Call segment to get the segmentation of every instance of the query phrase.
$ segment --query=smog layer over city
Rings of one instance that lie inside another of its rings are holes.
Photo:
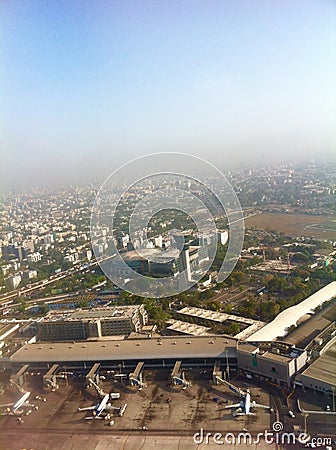
[[[163,1],[76,0],[1,1],[1,70],[0,261],[0,449],[151,450],[238,448],[252,449],[336,448],[336,49],[336,3],[328,0],[229,0],[221,1],[177,0]]]

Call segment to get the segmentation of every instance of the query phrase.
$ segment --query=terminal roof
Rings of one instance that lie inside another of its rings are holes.
[[[326,302],[336,297],[336,281],[333,281],[303,301],[296,305],[286,309],[276,316],[274,320],[247,338],[246,341],[270,341],[282,336],[285,336],[289,327],[296,325],[298,320],[307,313],[314,313],[314,309]]]
[[[237,341],[234,338],[210,336],[212,337],[170,337],[139,339],[126,339],[122,341],[87,341],[72,343],[42,343],[26,344],[10,357],[10,361],[14,363],[55,362],[80,362],[84,361],[125,360],[168,359],[213,358],[221,358],[226,356],[228,350],[228,356],[235,354]]]

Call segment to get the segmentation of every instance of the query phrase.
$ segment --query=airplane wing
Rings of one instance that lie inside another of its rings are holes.
[[[14,402],[6,404],[2,404],[1,403],[0,408],[13,406],[14,404]]]
[[[120,407],[114,406],[110,405],[112,404],[107,404],[105,408],[107,410],[120,410]]]
[[[260,404],[253,402],[251,405],[252,408],[259,408],[270,409],[270,407],[265,405]]]
[[[89,406],[91,407],[78,408],[78,411],[85,411],[92,410],[96,409],[96,406]]]
[[[239,403],[230,405],[224,407],[224,409],[239,408],[243,407],[242,406],[241,403]]]
[[[85,420],[90,420],[103,419],[103,417],[101,416],[88,416],[90,417],[85,417]]]

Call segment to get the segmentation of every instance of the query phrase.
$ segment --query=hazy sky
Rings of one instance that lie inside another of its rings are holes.
[[[270,159],[307,158],[335,152],[336,96],[336,2],[332,0],[220,0],[143,0],[139,1],[115,0],[1,0],[0,68],[1,184],[3,188],[48,183],[60,183],[97,176],[104,177],[129,158],[159,151],[180,151],[202,156],[224,168],[233,164],[262,163]]]

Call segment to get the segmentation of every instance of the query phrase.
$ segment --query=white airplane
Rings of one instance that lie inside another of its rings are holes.
[[[244,399],[238,403],[229,405],[223,408],[226,409],[234,409],[238,410],[234,414],[234,416],[255,415],[255,413],[251,412],[251,408],[260,408],[267,409],[271,411],[273,409],[268,406],[256,403],[255,401],[251,401],[251,394],[249,388],[245,391],[235,386],[227,381],[217,377],[219,381],[228,386],[230,390],[231,390],[238,395]]]
[[[30,392],[26,392],[19,398],[18,402],[1,405],[0,406],[3,407],[7,407],[5,414],[10,415],[21,415],[23,411],[19,409],[22,407],[31,406],[27,400],[29,397],[31,393]]]
[[[251,396],[250,391],[248,388],[246,392],[240,390],[238,391],[237,389],[237,393],[238,393],[244,397],[244,398],[245,399],[238,403],[227,406],[223,409],[229,409],[236,408],[237,410],[234,415],[236,416],[251,415],[255,415],[255,413],[251,412],[251,408],[261,408],[270,410],[271,408],[268,406],[256,403],[255,401],[251,401]]]
[[[113,406],[108,402],[110,398],[113,399],[120,398],[120,393],[113,393],[111,394],[105,394],[102,399],[98,404],[91,406],[82,408],[78,408],[78,411],[92,411],[92,415],[85,418],[87,420],[97,419],[101,419],[110,420],[110,413],[103,417],[102,413],[107,410],[119,410],[119,415],[123,415],[126,408],[127,404],[126,404],[121,407],[117,407]]]
[[[100,403],[97,404],[89,407],[79,408],[78,407],[78,411],[86,411],[91,410],[92,412],[92,416],[90,417],[85,418],[87,419],[91,419],[100,418],[101,413],[107,408],[109,398],[109,394],[105,394],[103,398]]]

